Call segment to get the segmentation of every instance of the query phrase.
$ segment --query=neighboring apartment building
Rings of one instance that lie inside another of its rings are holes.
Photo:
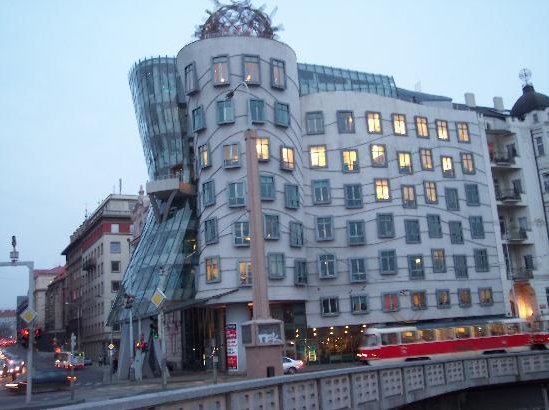
[[[16,337],[16,309],[6,309],[4,310],[0,310],[0,338]]]
[[[70,339],[70,334],[65,333],[67,330],[66,325],[67,321],[65,320],[67,311],[65,303],[68,299],[66,292],[66,276],[64,268],[51,282],[48,286],[45,295],[46,302],[45,311],[45,325],[43,337],[49,340],[51,349],[58,347],[66,346]]]
[[[44,330],[46,323],[46,307],[47,303],[46,296],[48,286],[51,284],[55,277],[64,273],[64,268],[61,266],[50,269],[35,269],[33,273],[34,275],[34,285],[35,311],[38,313],[34,323],[34,328]]]

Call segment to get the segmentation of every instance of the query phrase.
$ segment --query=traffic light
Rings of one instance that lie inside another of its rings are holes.
[[[158,339],[159,338],[158,327],[158,323],[157,318],[151,317],[150,331],[151,335],[154,339]]]
[[[21,343],[24,348],[28,348],[29,340],[29,335],[30,333],[28,328],[24,328],[20,330],[21,342]]]

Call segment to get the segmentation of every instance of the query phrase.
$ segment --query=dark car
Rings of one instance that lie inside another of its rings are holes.
[[[64,370],[34,370],[32,377],[33,386],[32,389],[33,392],[40,392],[70,389],[71,381],[71,377],[70,373]],[[8,390],[19,393],[23,393],[26,391],[27,381],[27,374],[18,377],[14,382],[9,382],[4,385]]]

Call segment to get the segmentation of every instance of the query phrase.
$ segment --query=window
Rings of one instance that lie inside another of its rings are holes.
[[[441,273],[446,272],[446,267],[445,250],[443,249],[432,249],[431,252],[432,264],[433,272],[436,273]]]
[[[470,137],[469,133],[468,124],[466,123],[458,122],[457,125],[458,141],[461,142],[470,142]]]
[[[320,241],[333,240],[333,217],[316,217],[315,226],[316,224],[316,232],[317,240]]]
[[[205,207],[210,206],[215,204],[216,197],[215,196],[215,188],[214,181],[212,180],[206,182],[202,184],[202,198],[203,206]]]
[[[251,115],[251,119],[252,123],[264,123],[265,119],[264,112],[264,100],[250,99],[249,102],[249,107]]]
[[[256,141],[256,145],[258,161],[268,161],[269,159],[270,154],[269,147],[269,139],[267,138],[257,138]]]
[[[399,174],[412,174],[413,172],[413,168],[412,164],[411,153],[407,152],[400,152],[399,151],[398,156]]]
[[[285,262],[283,253],[268,253],[267,258],[268,274],[270,279],[275,279],[284,278],[286,274],[285,269]]]
[[[390,201],[391,199],[390,195],[389,180],[387,179],[376,179],[374,180],[376,196],[376,201]]]
[[[413,185],[402,185],[401,187],[402,195],[402,199],[403,207],[406,208],[416,208],[417,205],[416,200],[415,186]]]
[[[353,245],[362,245],[366,243],[365,234],[365,221],[347,221],[347,234],[348,244],[352,246]]]
[[[537,155],[540,156],[546,155],[545,154],[544,145],[543,141],[543,137],[542,136],[540,137],[536,137],[535,140],[537,151]]]
[[[386,149],[385,145],[376,144],[372,144],[371,147],[371,157],[372,167],[386,167],[387,165]]]
[[[324,123],[323,112],[319,111],[314,112],[310,112],[306,113],[306,131],[308,135],[323,134],[324,132]]]
[[[228,192],[229,200],[228,207],[240,207],[245,205],[245,182],[236,182],[234,183],[228,183]]]
[[[448,308],[451,306],[450,301],[450,294],[449,290],[445,289],[443,290],[438,290],[436,291],[437,305],[438,308]]]
[[[481,306],[488,306],[493,304],[493,298],[492,289],[490,288],[479,288],[478,291],[479,297],[479,301]]]
[[[274,110],[275,114],[274,117],[275,121],[275,125],[285,127],[289,127],[290,123],[290,117],[289,104],[279,102],[275,102]]]
[[[449,221],[448,224],[449,225],[450,239],[452,244],[463,244],[463,236],[462,225],[460,221]]]
[[[349,273],[350,277],[349,278],[351,282],[362,282],[367,280],[366,271],[366,262],[365,258],[350,258],[348,262],[349,264]]]
[[[116,223],[112,223],[111,226],[111,233],[120,233],[120,225]]]
[[[396,250],[381,250],[379,253],[379,269],[381,274],[392,274],[397,272],[397,267]]]
[[[234,246],[241,247],[250,247],[250,240],[249,223],[244,221],[234,222],[233,228],[234,226]]]
[[[433,164],[432,153],[431,149],[420,149],[421,166],[423,170],[433,170]]]
[[[238,261],[238,271],[240,282],[240,286],[251,286],[252,284],[252,275],[251,262],[249,261]]]
[[[220,56],[212,58],[212,63],[213,85],[225,85],[229,83],[230,76],[229,73],[229,65],[227,56]]]
[[[111,261],[111,273],[119,273],[121,270],[121,262],[119,261]]]
[[[367,123],[368,133],[375,134],[382,134],[381,115],[379,112],[368,112],[366,113],[367,119]]]
[[[207,283],[218,282],[221,280],[220,274],[220,270],[219,257],[206,257],[205,260],[205,265],[206,281]]]
[[[459,279],[466,278],[468,278],[468,274],[467,259],[466,255],[453,255],[454,269],[455,273],[455,277]]]
[[[405,115],[401,114],[393,114],[392,117],[393,126],[393,130],[395,135],[407,135],[406,119]]]
[[[322,278],[332,278],[336,277],[337,273],[336,268],[336,256],[333,254],[323,254],[318,256],[319,270],[319,276],[322,280]]]
[[[382,308],[384,312],[391,312],[398,311],[399,309],[399,298],[397,293],[386,293],[382,295],[382,304],[383,302]]]
[[[361,184],[346,184],[344,186],[345,204],[346,208],[350,209],[355,208],[362,208],[363,206],[362,192],[362,188]]]
[[[115,293],[119,291],[120,287],[120,281],[111,281],[111,292]]]
[[[261,200],[275,200],[275,181],[273,175],[260,175],[260,188]]]
[[[448,124],[447,121],[441,120],[436,120],[435,123],[436,124],[437,136],[439,140],[449,140]]]
[[[533,255],[529,254],[523,256],[524,264],[524,269],[530,271],[535,269],[534,264],[534,259]]]
[[[271,214],[264,214],[264,238],[267,240],[275,240],[279,239],[280,234],[279,227],[279,216]]]
[[[352,111],[337,111],[337,117],[338,133],[355,133],[354,117]]]
[[[285,62],[281,60],[271,59],[271,85],[273,88],[286,89],[286,81]]]
[[[338,298],[336,297],[331,297],[329,298],[321,298],[320,300],[321,308],[321,312],[322,316],[335,316],[339,314],[339,305]]]
[[[487,249],[474,249],[474,253],[475,269],[476,272],[488,272],[489,270],[489,265],[488,258]]]
[[[207,144],[199,146],[198,150],[199,156],[199,160],[200,168],[203,169],[211,166],[211,164],[209,152],[209,146]]]
[[[422,255],[408,255],[408,261],[409,275],[410,279],[424,279],[425,275],[424,270],[424,263]]]
[[[543,174],[544,190],[545,192],[549,192],[549,173],[545,173]]]
[[[483,220],[482,216],[470,216],[469,219],[471,235],[472,240],[473,239],[483,239],[485,238],[485,234],[484,229]]]
[[[352,295],[351,298],[351,313],[354,314],[363,314],[368,313],[368,305],[367,296],[365,295]]]
[[[428,122],[426,117],[421,117],[417,116],[419,117],[415,117],[415,121],[417,137],[424,138],[429,138],[429,135]]]
[[[306,260],[300,259],[294,259],[294,284],[299,285],[306,285],[308,282],[308,277],[307,264]]]
[[[382,239],[387,238],[392,238],[395,236],[394,221],[393,215],[384,213],[382,214],[377,214],[376,216],[377,230],[378,238]]]
[[[428,229],[428,233],[430,238],[442,238],[442,233],[440,216],[438,215],[429,214],[425,217],[427,218]]]
[[[462,307],[470,307],[472,303],[471,298],[471,294],[470,289],[466,288],[461,288],[459,289],[458,290],[458,296],[459,306]]]
[[[421,241],[419,222],[419,219],[405,219],[404,221],[405,229],[406,243],[411,244],[416,243],[420,243]]]
[[[469,153],[461,153],[462,172],[465,174],[474,174],[475,172],[475,168],[473,154]]]
[[[240,157],[239,151],[239,144],[238,143],[234,144],[223,145],[224,155],[224,168],[230,168],[239,167],[240,165],[239,161]]]
[[[411,304],[412,310],[422,310],[427,309],[427,299],[426,292],[424,291],[412,291],[411,294]]]
[[[298,185],[290,184],[285,184],[285,207],[291,209],[295,209],[299,208],[299,190]]]
[[[121,242],[110,242],[110,253],[113,254],[120,254],[121,252]]]
[[[280,163],[280,168],[284,170],[289,170],[291,171],[295,168],[294,150],[292,147],[281,146],[280,151],[281,162]]]
[[[447,210],[452,211],[459,211],[459,205],[458,190],[454,188],[445,188],[445,198]]]
[[[223,100],[221,101],[217,101],[217,123],[219,124],[234,123],[234,111],[233,107],[232,100]]]
[[[310,158],[310,163],[312,168],[323,168],[327,167],[326,146],[322,145],[318,146],[309,146]]]
[[[304,235],[303,224],[299,222],[291,221],[289,224],[290,246],[293,247],[302,247],[304,243]]]
[[[466,202],[468,206],[479,206],[480,204],[479,194],[478,190],[478,186],[475,184],[465,184],[465,186]]]
[[[184,71],[185,91],[187,95],[192,94],[198,91],[198,84],[194,62],[185,67]]]
[[[450,178],[454,178],[455,176],[455,171],[453,163],[453,158],[449,156],[441,156],[441,161],[442,171],[443,177]]]
[[[317,205],[318,204],[329,204],[331,201],[330,189],[330,185],[329,180],[313,180],[311,182],[312,186],[313,204]]]
[[[259,57],[255,56],[245,55],[243,58],[243,77],[244,81],[248,84],[255,85],[260,84],[260,64]]]
[[[217,218],[212,218],[204,221],[204,227],[205,243],[208,244],[212,244],[217,242],[218,240],[217,222]]]
[[[354,149],[350,150],[342,150],[342,171],[345,173],[352,173],[359,172],[360,166],[359,168],[358,151],[359,150]]]
[[[428,204],[434,204],[438,203],[438,197],[437,193],[436,182],[432,181],[424,181],[424,188],[425,202]]]
[[[200,106],[192,110],[192,116],[193,132],[198,132],[204,129],[205,129],[205,122],[203,108],[204,107]]]

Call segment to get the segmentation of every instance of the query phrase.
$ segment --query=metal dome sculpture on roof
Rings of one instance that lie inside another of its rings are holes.
[[[265,5],[256,9],[252,7],[250,0],[238,1],[232,1],[232,4],[226,5],[222,5],[219,1],[215,0],[216,10],[212,12],[207,10],[209,17],[205,22],[196,29],[195,36],[199,39],[227,36],[239,36],[258,37],[272,39],[276,39],[276,32],[281,30],[281,26],[272,26],[271,21],[276,9],[268,16],[264,11]]]
[[[549,97],[541,93],[536,92],[530,80],[532,74],[529,69],[522,69],[519,74],[519,78],[523,81],[523,95],[516,101],[511,110],[511,116],[524,120],[525,119],[525,115],[533,111],[542,111],[548,107],[549,107]]]

